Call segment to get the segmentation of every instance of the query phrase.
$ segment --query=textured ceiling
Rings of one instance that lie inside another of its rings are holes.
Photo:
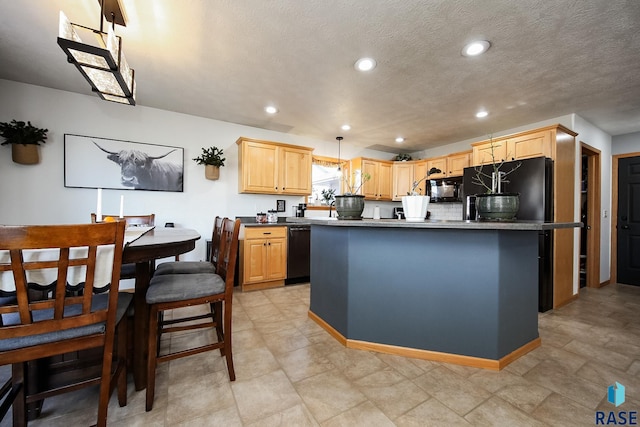
[[[137,104],[331,141],[341,133],[347,142],[367,147],[388,148],[390,152],[417,151],[575,112],[611,135],[640,131],[640,1],[634,0],[483,0],[314,0],[122,0],[128,19],[127,28],[117,27],[129,63],[136,71]],[[91,95],[88,84],[67,60],[56,42],[59,11],[63,10],[73,23],[99,28],[99,5],[97,0],[0,0],[0,78]],[[463,44],[474,39],[488,39],[493,47],[483,56],[468,59],[460,54]],[[356,72],[352,64],[363,55],[377,59],[377,69],[365,74]],[[281,111],[270,117],[262,109],[271,102]],[[474,118],[480,108],[490,113],[486,119]],[[393,141],[400,134],[407,139],[402,146]],[[339,129],[346,122],[353,127],[347,133]]]

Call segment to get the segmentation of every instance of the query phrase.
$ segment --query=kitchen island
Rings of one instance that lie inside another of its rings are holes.
[[[403,220],[372,220],[348,221],[324,218],[303,218],[311,224],[311,296],[309,316],[342,343],[349,347],[498,370],[517,358],[540,345],[538,330],[538,233],[543,230],[579,227],[580,223],[444,221],[407,222]]]

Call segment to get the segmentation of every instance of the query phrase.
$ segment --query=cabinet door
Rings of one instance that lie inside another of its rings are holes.
[[[428,171],[435,167],[441,171],[441,173],[435,173],[429,176],[430,179],[434,179],[443,178],[447,176],[447,157],[441,157],[439,158],[429,159],[427,163]]]
[[[464,168],[469,167],[470,165],[470,157],[469,153],[464,153],[462,154],[452,155],[447,158],[447,164],[448,168],[447,175],[448,177],[452,177],[463,176]]]
[[[244,244],[244,283],[252,283],[261,282],[267,280],[266,276],[267,260],[267,239],[245,239]]]
[[[365,183],[362,187],[360,194],[364,195],[366,199],[377,199],[378,179],[377,175],[378,167],[378,163],[374,161],[368,160],[362,160],[362,173],[365,174],[366,173],[370,175],[371,179]]]
[[[412,185],[414,173],[414,164],[405,162],[397,162],[393,164],[392,172],[393,178],[393,200],[401,200],[401,197],[407,194],[410,190]]]
[[[426,189],[429,184],[429,179],[424,179],[426,176],[428,171],[427,166],[428,168],[428,162],[426,161],[415,163],[414,168],[414,176],[413,181],[423,180],[419,184],[416,190],[419,195],[426,195],[427,193]]]
[[[551,158],[552,157],[551,148],[551,131],[544,131],[528,135],[523,136],[516,138],[509,139],[507,143],[507,153],[509,159],[514,158],[515,160],[543,156]]]
[[[382,200],[392,200],[392,164],[388,163],[379,163],[378,168],[378,192],[377,199]]]
[[[283,193],[288,194],[306,195],[311,194],[311,178],[312,158],[311,153],[307,150],[300,150],[287,147],[281,147],[280,150],[280,179],[278,185],[278,190]]]
[[[242,152],[242,180],[240,188],[240,192],[246,192],[267,193],[272,194],[277,191],[277,176],[276,172],[278,167],[277,147],[272,145],[247,141],[243,143]]]
[[[266,275],[266,280],[277,280],[286,278],[286,271],[287,253],[286,238],[269,238],[267,242],[266,250],[267,254]]]
[[[494,158],[496,162],[499,162],[507,159],[507,141],[503,140],[504,141],[493,141],[493,157],[492,159],[491,143],[487,142],[473,146],[472,153],[474,167],[475,166],[490,164],[494,163],[493,158]]]

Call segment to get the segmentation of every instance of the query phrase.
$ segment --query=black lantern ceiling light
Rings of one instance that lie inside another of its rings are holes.
[[[134,71],[128,64],[122,51],[122,39],[115,35],[115,24],[126,26],[125,17],[118,0],[98,0],[101,6],[100,31],[72,23],[71,23],[64,13],[60,11],[59,34],[57,41],[59,45],[67,55],[68,62],[73,63],[80,72],[90,84],[93,90],[104,100],[126,104],[135,105],[135,90]],[[83,43],[78,32],[95,34],[97,45]],[[107,32],[102,31],[104,19],[112,23]]]

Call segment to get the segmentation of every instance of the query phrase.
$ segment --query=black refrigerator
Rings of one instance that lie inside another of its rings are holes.
[[[501,167],[501,171],[509,171],[519,163],[520,167],[506,177],[507,182],[503,183],[502,192],[515,192],[520,194],[519,207],[516,219],[521,220],[544,221],[553,221],[553,161],[545,156],[517,161],[507,162]],[[553,232],[549,230],[539,232],[539,311],[543,312],[553,308]],[[477,171],[474,167],[464,168],[462,195],[463,205],[463,219],[468,218],[468,209],[467,196],[483,193],[487,190],[472,181]],[[491,175],[492,165],[483,165],[483,172]]]

